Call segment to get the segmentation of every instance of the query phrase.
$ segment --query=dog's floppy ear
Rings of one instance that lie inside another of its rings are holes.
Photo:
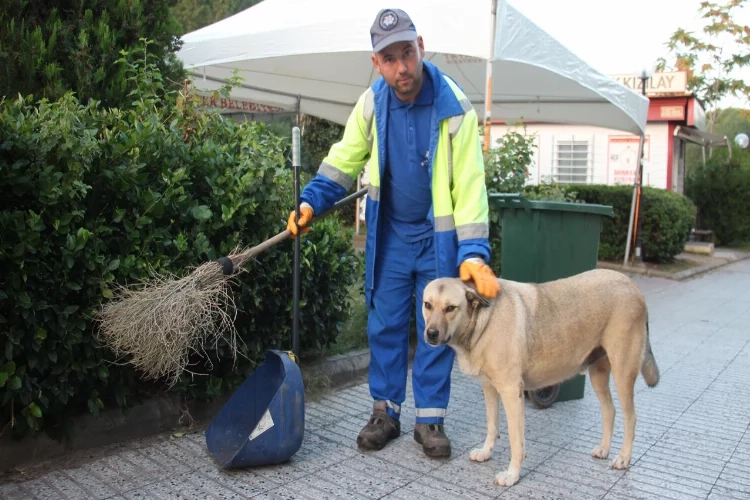
[[[467,283],[465,288],[466,298],[469,305],[471,309],[475,309],[479,307],[489,307],[490,305],[489,300],[478,293],[473,283]]]

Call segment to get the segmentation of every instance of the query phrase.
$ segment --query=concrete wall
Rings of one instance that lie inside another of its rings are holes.
[[[526,124],[527,134],[536,136],[537,148],[533,166],[530,170],[531,177],[528,182],[532,184],[537,184],[546,179],[554,179],[563,182],[578,182],[592,184],[625,184],[632,185],[636,167],[638,147],[638,136],[604,128],[568,125],[542,124]],[[657,122],[648,124],[646,131],[644,185],[667,189],[669,144],[668,124],[664,122]],[[500,137],[510,129],[522,132],[522,128],[504,125],[492,125],[491,138],[493,146]]]

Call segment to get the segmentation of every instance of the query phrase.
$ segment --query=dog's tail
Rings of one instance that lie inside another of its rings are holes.
[[[660,372],[655,360],[651,347],[650,342],[648,315],[646,312],[646,338],[645,355],[641,367],[641,373],[649,387],[655,387],[658,383],[660,379]]]

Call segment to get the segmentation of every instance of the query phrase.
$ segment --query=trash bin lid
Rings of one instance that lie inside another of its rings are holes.
[[[528,211],[535,210],[564,211],[571,212],[586,213],[605,216],[614,217],[613,207],[609,205],[543,200],[530,200],[521,193],[491,193],[488,195],[490,204],[493,204],[499,208],[520,208]]]

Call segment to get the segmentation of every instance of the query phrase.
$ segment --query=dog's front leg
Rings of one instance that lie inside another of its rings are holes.
[[[486,417],[487,433],[483,448],[474,449],[470,452],[469,459],[473,461],[483,462],[488,460],[492,454],[498,434],[499,394],[491,383],[485,381],[482,385],[485,399],[486,409]]]
[[[494,483],[501,486],[511,486],[519,480],[520,475],[521,465],[525,457],[524,414],[524,396],[523,385],[516,387],[507,387],[500,391],[500,393],[507,420],[510,446],[511,452],[511,459],[507,470],[495,476]]]

